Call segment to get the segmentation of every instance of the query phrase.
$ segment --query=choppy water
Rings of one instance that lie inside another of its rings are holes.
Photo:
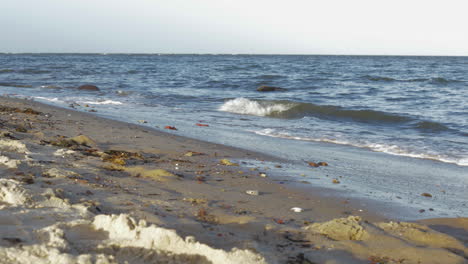
[[[142,118],[162,127],[167,123],[173,123],[186,128],[182,133],[195,137],[230,144],[223,136],[212,136],[210,131],[248,135],[252,134],[298,141],[317,141],[358,147],[373,151],[418,158],[431,159],[468,167],[468,57],[304,56],[195,55],[102,55],[2,54],[0,58],[0,91],[4,94],[19,94],[62,105],[74,102],[91,105],[101,113],[131,122]],[[259,85],[279,86],[288,90],[264,93],[255,91]],[[101,92],[86,92],[75,89],[79,85],[88,83],[100,86]],[[201,121],[210,125],[210,129],[191,131],[190,126]]]

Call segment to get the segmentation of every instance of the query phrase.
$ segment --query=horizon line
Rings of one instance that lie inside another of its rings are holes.
[[[30,55],[28,54],[37,55],[69,55],[73,54],[80,55],[191,55],[232,56],[356,56],[383,57],[387,56],[402,57],[468,57],[468,55],[422,55],[400,54],[325,54],[317,54],[309,53],[311,54],[295,53],[186,53],[180,52],[182,53],[147,52],[149,53],[143,52],[144,53],[136,52],[0,52],[0,54],[23,55]]]

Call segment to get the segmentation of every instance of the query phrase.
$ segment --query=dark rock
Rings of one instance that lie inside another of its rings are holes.
[[[100,90],[97,86],[93,85],[90,85],[86,84],[88,85],[82,85],[77,88],[79,90],[94,91],[100,91]]]
[[[268,86],[263,85],[259,87],[258,86],[257,91],[263,92],[280,91],[284,91],[288,89],[278,87]]]

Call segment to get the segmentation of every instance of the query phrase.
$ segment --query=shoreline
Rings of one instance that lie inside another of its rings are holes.
[[[415,224],[401,225],[370,224],[390,221],[376,213],[378,208],[360,211],[361,201],[357,199],[346,200],[340,197],[329,197],[295,188],[290,184],[283,184],[274,181],[275,177],[261,177],[264,168],[252,170],[242,166],[232,166],[219,164],[224,159],[234,162],[244,159],[255,160],[261,164],[263,159],[277,165],[286,161],[259,153],[183,137],[145,127],[99,117],[86,113],[56,107],[28,100],[0,97],[0,105],[20,109],[19,113],[12,111],[2,117],[2,127],[3,137],[10,133],[5,142],[22,142],[32,154],[21,153],[3,146],[2,154],[19,161],[18,168],[0,168],[4,179],[7,174],[16,181],[29,177],[34,183],[24,185],[30,192],[42,189],[62,190],[63,195],[52,195],[59,199],[68,199],[69,209],[78,204],[88,206],[82,220],[102,215],[127,214],[136,219],[145,219],[148,223],[166,228],[175,229],[180,236],[195,236],[196,240],[209,246],[229,251],[223,258],[229,258],[232,247],[244,249],[239,257],[257,263],[283,263],[287,260],[304,258],[321,263],[328,261],[344,261],[348,263],[363,263],[375,253],[378,257],[396,259],[404,257],[410,263],[462,263],[468,254],[465,237],[468,230],[467,218],[435,219],[424,220],[429,226],[446,226],[432,231],[428,226]],[[91,141],[62,148],[52,143],[62,140],[67,140],[80,135],[86,135]],[[348,226],[361,231],[351,236],[335,233],[319,223],[328,223],[338,229]],[[411,233],[403,236],[400,244],[392,239],[393,232],[405,230]],[[427,234],[431,241],[422,242],[418,230]],[[445,250],[441,240],[455,247],[455,251]],[[378,237],[384,240],[383,245],[371,246]],[[304,208],[304,212],[296,213],[289,210],[294,207]],[[389,246],[396,248],[410,247],[407,251],[389,250]],[[40,113],[36,115],[25,113],[28,107]],[[258,190],[260,195],[247,195],[247,190]],[[434,256],[442,258],[449,262],[432,262]],[[124,154],[117,157],[113,156],[111,150],[117,150]],[[67,234],[75,226],[61,227]],[[360,241],[367,241],[366,246],[357,247]],[[56,175],[49,171],[54,168],[61,172]],[[108,255],[121,257],[118,252],[112,252]],[[461,229],[466,231],[457,235],[455,231]],[[54,155],[60,148],[64,154]],[[6,205],[6,210],[13,210],[10,205]],[[66,155],[67,149],[75,152]],[[17,238],[24,242],[28,238]],[[330,251],[332,243],[336,248]],[[132,257],[141,258],[138,253]],[[60,223],[58,219],[49,221]],[[103,242],[93,237],[93,241]],[[211,256],[204,256],[211,261]],[[179,251],[171,249],[174,254]]]

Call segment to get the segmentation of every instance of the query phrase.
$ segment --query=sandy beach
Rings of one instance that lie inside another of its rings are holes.
[[[383,215],[378,203],[367,202],[368,207],[363,207],[362,201],[324,194],[327,190],[308,191],[294,187],[302,182],[291,183],[277,175],[270,175],[269,167],[281,166],[281,159],[249,151],[177,136],[175,131],[161,132],[144,127],[102,118],[86,113],[51,106],[28,100],[0,97],[0,263],[458,263],[468,263],[468,218],[442,218],[421,220],[417,222],[399,222],[398,215],[393,218]],[[253,160],[258,167],[248,167],[239,160]],[[327,170],[327,159],[322,164],[318,169]]]

